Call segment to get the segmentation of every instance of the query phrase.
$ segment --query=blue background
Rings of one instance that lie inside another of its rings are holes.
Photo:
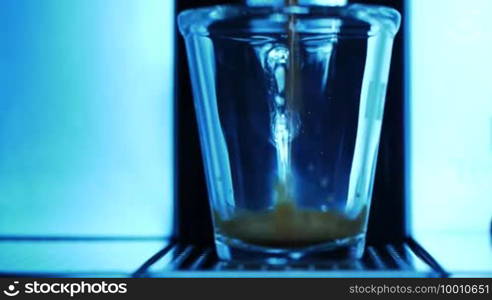
[[[163,236],[171,234],[174,195],[173,178],[173,66],[174,14],[173,1],[145,0],[92,0],[76,1],[54,0],[1,0],[0,5],[0,230],[0,235],[20,235]]]

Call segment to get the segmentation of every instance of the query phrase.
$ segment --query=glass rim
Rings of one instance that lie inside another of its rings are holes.
[[[181,33],[185,37],[190,34],[201,36],[211,36],[208,27],[215,22],[230,19],[237,17],[263,17],[276,15],[277,16],[300,16],[312,14],[328,19],[345,18],[352,18],[359,21],[365,22],[370,25],[374,36],[383,31],[395,36],[401,24],[401,15],[396,9],[380,5],[370,5],[353,3],[341,6],[328,4],[324,5],[281,5],[259,6],[249,6],[242,4],[229,4],[195,8],[182,11],[178,16],[178,26]],[[331,26],[325,27],[319,25],[314,27],[313,32],[338,34],[336,32],[329,32],[333,30]],[[363,26],[355,26],[355,30],[362,31]],[[366,31],[368,27],[363,27]]]

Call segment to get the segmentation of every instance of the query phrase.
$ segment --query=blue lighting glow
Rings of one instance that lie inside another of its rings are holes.
[[[464,2],[460,0],[410,0],[407,6],[409,10],[408,20],[410,69],[408,109],[409,117],[408,136],[410,144],[409,151],[408,170],[410,177],[408,188],[412,219],[411,228],[415,234],[433,232],[489,232],[492,216],[492,96],[491,79],[492,61],[490,57],[492,50],[492,23],[490,16],[492,0],[476,0]]]
[[[174,195],[173,178],[173,70],[174,12],[173,1],[147,0],[92,0],[76,1],[54,0],[33,1],[25,0],[2,0],[0,4],[0,17],[3,29],[0,33],[0,235],[108,235],[163,236],[171,234]]]

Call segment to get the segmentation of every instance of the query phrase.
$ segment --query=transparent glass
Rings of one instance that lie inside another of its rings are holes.
[[[275,6],[267,7],[219,6],[189,10],[178,15],[179,27],[185,38],[209,194],[213,217],[217,252],[221,259],[265,259],[271,262],[321,256],[355,258],[362,256],[376,163],[393,39],[400,24],[400,13],[387,7],[358,5],[341,6]]]

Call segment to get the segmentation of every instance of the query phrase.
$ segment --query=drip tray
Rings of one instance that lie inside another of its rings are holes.
[[[441,277],[445,276],[441,269],[423,249],[413,242],[397,244],[387,244],[379,247],[373,246],[367,247],[363,258],[359,260],[342,262],[332,261],[299,262],[277,265],[262,263],[251,263],[227,262],[218,260],[213,248],[180,243],[171,243],[147,261],[133,276],[138,277]]]

